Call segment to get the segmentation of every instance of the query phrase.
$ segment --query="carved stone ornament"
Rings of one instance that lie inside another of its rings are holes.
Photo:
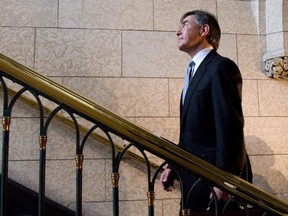
[[[283,56],[285,57],[278,57],[266,60],[265,63],[265,75],[268,77],[276,79],[283,79],[288,80],[288,56]]]

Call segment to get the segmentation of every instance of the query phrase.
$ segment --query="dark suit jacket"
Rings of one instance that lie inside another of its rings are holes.
[[[180,132],[179,145],[184,149],[218,167],[235,175],[240,176],[247,162],[247,157],[245,148],[243,131],[244,121],[241,103],[242,79],[240,72],[236,64],[231,60],[221,56],[213,49],[205,58],[199,66],[189,85],[186,95],[184,107],[181,102],[180,115]],[[245,180],[248,176],[242,176]],[[250,173],[251,175],[250,162],[249,164]]]

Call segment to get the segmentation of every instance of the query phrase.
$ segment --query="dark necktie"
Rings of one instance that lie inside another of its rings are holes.
[[[182,103],[184,106],[184,102],[187,90],[189,86],[189,84],[194,74],[194,70],[195,64],[192,60],[192,63],[191,61],[186,71],[186,75],[184,79],[184,86],[182,92]]]

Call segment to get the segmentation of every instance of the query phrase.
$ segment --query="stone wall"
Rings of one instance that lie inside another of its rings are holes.
[[[288,135],[287,131],[288,118],[287,81],[267,78],[263,73],[263,57],[267,53],[267,43],[271,49],[271,39],[273,31],[267,31],[268,27],[285,19],[287,24],[287,14],[283,13],[287,4],[287,0],[277,0],[275,4],[268,0],[249,1],[237,0],[182,0],[178,1],[160,0],[76,0],[44,0],[8,1],[0,0],[0,52],[11,57],[90,99],[127,119],[177,143],[179,122],[179,99],[188,58],[185,54],[178,51],[175,32],[178,28],[180,16],[188,10],[197,9],[207,10],[217,15],[222,31],[219,53],[232,59],[238,64],[243,76],[243,106],[245,118],[245,135],[248,152],[251,158],[256,185],[288,201]],[[55,122],[48,135],[47,152],[47,196],[75,209],[75,132],[59,123]],[[10,177],[36,190],[38,182],[38,113],[19,103],[15,108],[11,129]],[[84,164],[83,207],[84,215],[112,215],[110,175],[111,171],[110,150],[90,141],[84,152],[85,158]],[[128,162],[121,165],[120,196],[120,215],[147,215],[147,181],[140,165],[133,166]],[[155,215],[176,215],[179,207],[179,192],[163,193],[158,184],[156,191]],[[287,26],[281,26],[283,45],[287,44]],[[266,18],[266,11],[271,17],[271,6],[275,9],[274,22]],[[29,126],[35,136],[26,133]]]

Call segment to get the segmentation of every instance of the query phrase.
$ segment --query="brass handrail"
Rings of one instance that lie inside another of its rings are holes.
[[[108,147],[112,146],[111,145],[110,141],[106,138],[102,136],[94,131],[90,136],[91,138]],[[56,114],[54,118],[58,121],[63,123],[68,126],[74,129],[75,129],[75,125],[72,120],[62,115],[58,114]],[[33,100],[23,95],[22,94],[19,98],[20,101],[33,108],[38,110],[38,104]],[[140,156],[128,150],[127,152],[126,150],[125,158],[129,159],[133,159],[141,163],[145,163],[145,160]],[[83,125],[79,124],[79,131],[83,134],[87,134],[87,133],[89,129]],[[119,144],[115,143],[114,144],[114,148],[115,148],[117,152],[122,152],[124,148],[124,147]],[[51,109],[48,108],[44,106],[43,107],[44,114],[48,115],[52,113]],[[8,88],[8,94],[12,96],[13,96],[17,93],[12,89]],[[159,168],[159,165],[155,163],[151,162],[150,163],[151,168],[155,169]],[[2,90],[2,86],[0,86],[0,90]]]
[[[152,153],[162,158],[169,160],[171,163],[178,164],[190,171],[195,173],[212,182],[220,187],[225,189],[231,193],[243,198],[246,200],[271,212],[280,215],[288,215],[288,204],[282,200],[260,189],[236,176],[229,173],[225,172],[201,159],[180,148],[176,145],[163,138],[157,136],[145,129],[136,125],[100,106],[90,100],[39,74],[33,70],[1,54],[0,55],[0,67],[1,73],[9,77],[13,77],[13,79],[22,83],[37,91],[53,101],[63,104],[74,110],[78,115],[106,126],[114,133],[122,137],[131,142],[137,143]]]

